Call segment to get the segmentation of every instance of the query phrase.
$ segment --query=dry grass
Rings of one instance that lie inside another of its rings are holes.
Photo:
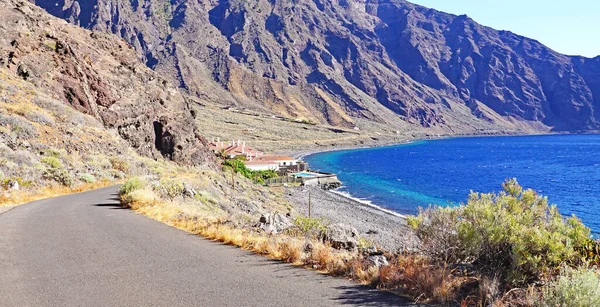
[[[106,180],[100,180],[93,183],[85,183],[72,187],[58,186],[60,185],[48,186],[42,187],[38,189],[28,189],[13,191],[6,191],[2,194],[0,194],[0,207],[4,206],[6,207],[19,205],[42,199],[56,197],[76,193],[92,190],[116,184],[119,182],[115,182]]]
[[[363,283],[372,284],[378,280],[378,269],[364,261],[360,260],[361,265],[357,265],[358,261],[352,260],[359,255],[350,252],[333,250],[329,245],[318,242],[312,242],[312,251],[305,251],[305,238],[301,236],[291,236],[287,234],[272,235],[247,229],[241,229],[233,226],[228,215],[223,212],[217,213],[203,209],[196,205],[192,205],[181,200],[167,200],[159,199],[153,191],[146,189],[141,189],[121,196],[122,202],[135,211],[172,226],[225,244],[239,247],[246,250],[288,263],[313,269],[336,276],[346,276]]]
[[[512,304],[516,302],[525,302],[526,296],[522,292],[514,291],[508,295],[502,295],[503,291],[497,281],[465,276],[462,272],[455,272],[443,266],[434,265],[429,258],[413,254],[407,255],[386,256],[391,261],[389,266],[378,268],[359,253],[335,250],[328,245],[317,241],[311,242],[311,248],[307,248],[307,239],[300,233],[292,232],[277,234],[268,234],[240,224],[236,217],[217,207],[204,206],[202,202],[192,198],[164,199],[146,187],[121,196],[122,200],[137,212],[185,231],[225,244],[235,246],[267,257],[335,276],[342,276],[364,284],[376,286],[380,289],[389,290],[405,295],[418,302],[429,303],[452,304],[464,306],[528,306],[524,303]]]
[[[447,268],[435,266],[426,258],[415,255],[407,255],[405,256],[399,256],[393,260],[390,266],[383,267],[380,272],[380,287],[386,289],[400,289],[403,293],[407,294],[418,301],[427,302],[433,302],[445,304],[454,301],[456,293],[460,287],[466,280],[454,277]]]

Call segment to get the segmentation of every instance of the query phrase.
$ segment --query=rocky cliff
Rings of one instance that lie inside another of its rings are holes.
[[[495,30],[478,24],[466,16],[455,16],[399,0],[299,0],[295,1],[267,0],[88,0],[31,0],[54,15],[86,28],[118,34],[134,47],[147,65],[192,94],[209,101],[269,111],[287,116],[344,126],[354,126],[358,118],[393,126],[410,124],[444,132],[457,133],[499,129],[505,131],[576,131],[600,129],[600,58],[591,59],[561,55],[533,40],[508,32]]]
[[[170,86],[166,80],[140,62],[136,53],[126,42],[111,34],[93,32],[72,25],[48,14],[43,10],[25,1],[11,0],[1,0],[0,6],[0,68],[6,77],[16,76],[32,85],[34,96],[43,93],[99,120],[104,127],[114,131],[138,152],[149,157],[165,157],[181,163],[214,165],[214,156],[208,152],[194,123],[194,112],[177,88]],[[8,84],[8,79],[2,79],[2,84]],[[60,147],[69,147],[69,143]]]

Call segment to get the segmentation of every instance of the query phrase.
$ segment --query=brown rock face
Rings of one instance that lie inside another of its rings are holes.
[[[134,47],[146,64],[193,95],[225,104],[238,105],[338,125],[352,126],[357,118],[389,124],[406,122],[443,131],[464,132],[485,129],[514,129],[515,123],[539,130],[579,131],[600,129],[600,98],[598,76],[599,58],[591,59],[561,55],[535,41],[508,32],[498,31],[479,25],[468,17],[451,15],[399,0],[302,0],[298,1],[234,0],[165,1],[153,0],[102,0],[86,1],[64,0],[31,0],[53,14],[84,27],[118,34]]]
[[[73,26],[61,20],[48,15],[45,11],[27,2],[15,0],[2,0],[0,10],[0,64],[37,86],[41,90],[50,92],[54,96],[82,112],[97,117],[107,128],[117,130],[119,135],[141,154],[153,157],[163,156],[180,163],[214,165],[214,158],[205,147],[205,143],[195,127],[192,110],[182,95],[164,79],[141,63],[133,49],[125,42],[112,34],[96,33]]]

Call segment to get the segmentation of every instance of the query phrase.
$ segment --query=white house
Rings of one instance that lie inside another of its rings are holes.
[[[255,171],[259,171],[270,170],[276,171],[279,170],[279,164],[275,162],[261,161],[246,161],[244,163],[248,169]]]
[[[255,157],[244,163],[249,169],[254,170],[274,170],[276,171],[280,169],[278,168],[296,165],[299,161],[288,156],[281,156],[265,155],[261,156]]]

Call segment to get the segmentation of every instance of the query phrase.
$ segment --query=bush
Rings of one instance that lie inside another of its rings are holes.
[[[504,191],[498,194],[487,194],[471,193],[467,203],[458,207],[449,208],[431,207],[425,210],[421,209],[418,217],[409,217],[409,224],[416,230],[416,234],[423,241],[423,251],[429,254],[434,260],[451,264],[472,263],[483,273],[491,276],[500,274],[504,280],[517,284],[539,278],[542,273],[549,273],[565,263],[575,264],[582,261],[582,256],[578,251],[589,241],[591,233],[576,217],[564,218],[555,206],[549,206],[546,198],[539,195],[532,190],[524,190],[513,178],[503,184]]]
[[[55,181],[65,186],[69,187],[73,186],[74,182],[74,181],[71,175],[68,171],[63,168],[53,168],[55,167],[45,170],[43,175],[46,179]]]
[[[328,224],[324,218],[311,218],[303,216],[297,216],[294,220],[294,224],[304,233],[314,233],[318,235],[325,233],[327,229],[327,224]]]
[[[595,270],[583,268],[577,269],[565,268],[557,279],[545,288],[543,299],[539,306],[546,306],[550,307],[559,306],[582,307],[593,307],[600,306],[600,278]]]
[[[7,189],[11,182],[16,182],[18,183],[20,187],[28,187],[33,185],[32,181],[23,179],[24,178],[18,177],[13,177],[9,178],[3,179],[0,181],[0,185],[4,188]]]
[[[121,199],[124,206],[130,208],[134,209],[138,209],[142,207],[154,204],[157,200],[156,196],[153,191],[146,189],[140,189],[132,191],[132,192],[122,196]]]
[[[11,132],[18,138],[28,140],[26,139],[31,139],[38,136],[38,133],[35,127],[28,121],[16,116],[12,116],[8,115],[0,114],[0,126],[7,127],[10,132]]]
[[[203,191],[199,191],[199,192],[195,194],[195,198],[202,202],[204,204],[217,204],[218,202],[209,192]]]
[[[180,196],[182,196],[184,192],[184,184],[181,182],[177,180],[173,179],[161,179],[157,188],[158,191],[161,196],[165,197],[174,198]]]
[[[278,173],[273,170],[253,171],[247,168],[242,159],[237,157],[233,159],[226,160],[222,163],[224,172],[230,172],[232,168],[236,173],[240,173],[245,177],[253,180],[259,183],[264,183],[264,180],[272,178],[278,177]]]
[[[231,167],[236,173],[240,173],[241,174],[245,177],[251,179],[253,178],[253,171],[247,168],[243,162],[243,161],[235,159],[231,159],[223,162],[223,165],[226,166]]]
[[[55,123],[52,117],[47,114],[37,111],[32,111],[26,114],[25,113],[25,117],[33,122],[39,123],[48,126],[54,126]]]
[[[128,180],[122,185],[119,191],[119,195],[123,196],[129,194],[134,191],[139,190],[145,187],[146,183],[139,178],[135,177]]]
[[[60,155],[61,154],[59,150],[51,148],[43,151],[44,155],[46,156],[58,158]]]
[[[79,175],[79,180],[86,183],[94,183],[96,180],[96,178],[92,175],[88,173],[84,173]]]
[[[120,171],[124,173],[128,173],[129,171],[129,163],[126,161],[119,158],[114,157],[109,159],[113,169]]]
[[[59,159],[53,156],[48,156],[47,157],[43,157],[40,161],[45,164],[51,167],[52,168],[58,168],[62,166],[62,164]]]

